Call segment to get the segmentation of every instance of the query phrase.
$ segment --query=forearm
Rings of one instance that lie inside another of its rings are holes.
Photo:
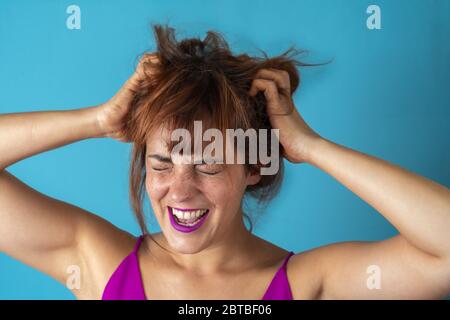
[[[444,186],[385,161],[345,147],[324,139],[319,139],[310,150],[308,162],[329,174],[373,207],[392,223],[406,240],[417,248],[427,253],[441,257],[450,258],[450,190]]]
[[[103,134],[99,128],[95,115],[95,107],[83,108],[85,109],[57,111],[45,111],[24,113],[4,114],[0,115],[0,169],[4,169],[14,163],[23,159],[39,153],[84,139],[96,137],[101,137]]]

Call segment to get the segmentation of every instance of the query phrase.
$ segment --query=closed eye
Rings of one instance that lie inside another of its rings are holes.
[[[199,170],[201,173],[209,175],[215,175],[219,173],[220,172],[208,172]]]
[[[221,172],[220,168],[216,165],[197,165],[196,168],[199,172],[204,174],[211,175],[215,175]]]
[[[152,167],[152,170],[160,172],[160,171],[164,171],[170,168],[158,168]]]

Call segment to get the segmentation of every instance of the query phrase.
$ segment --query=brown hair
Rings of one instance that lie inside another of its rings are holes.
[[[151,61],[144,62],[143,69],[146,76],[141,82],[136,92],[128,115],[126,131],[129,139],[133,144],[130,174],[130,198],[133,209],[143,234],[148,234],[143,206],[146,173],[145,164],[147,139],[153,130],[159,128],[162,123],[168,124],[170,128],[186,128],[192,132],[193,120],[205,120],[223,132],[228,128],[234,129],[241,128],[245,131],[250,128],[270,130],[271,126],[266,111],[265,97],[260,93],[254,97],[247,95],[254,76],[261,68],[274,68],[287,71],[290,77],[292,95],[300,84],[300,78],[296,66],[313,66],[296,60],[293,56],[304,52],[291,48],[279,56],[270,58],[263,52],[264,57],[252,57],[245,54],[233,55],[227,43],[218,32],[208,31],[205,39],[192,38],[176,41],[175,30],[167,26],[154,25],[153,29],[157,46],[156,55],[159,61],[155,63]],[[259,183],[247,188],[246,193],[262,204],[266,203],[278,193],[283,177],[283,162],[280,156],[278,173],[274,175],[262,175]],[[257,170],[262,166],[249,164],[245,166],[249,170]],[[252,220],[246,215],[252,231]],[[266,149],[270,150],[270,138]]]

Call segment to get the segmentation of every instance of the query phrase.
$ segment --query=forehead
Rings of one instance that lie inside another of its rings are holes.
[[[147,155],[157,155],[169,158],[176,163],[195,163],[204,161],[208,163],[229,164],[228,165],[249,163],[245,148],[238,147],[229,141],[222,135],[222,142],[215,144],[216,139],[209,140],[204,137],[205,128],[197,132],[193,132],[183,129],[188,136],[184,136],[180,141],[179,135],[173,135],[175,129],[165,124],[149,133],[146,143],[146,151]]]
[[[147,150],[150,151],[169,152],[168,147],[168,143],[170,140],[171,135],[171,131],[166,124],[161,126],[151,131],[146,141]]]
[[[200,150],[202,150],[213,141],[216,139],[211,140],[205,139],[204,133],[209,129],[219,129],[213,125],[210,120],[194,120],[191,125],[178,127],[169,122],[165,122],[156,128],[152,129],[148,134],[146,141],[147,150],[157,150],[170,152],[175,145],[180,145],[190,142],[192,149],[195,143],[198,145]],[[225,145],[226,143],[225,135],[221,132],[222,140],[222,144]],[[179,137],[183,135],[183,138]]]

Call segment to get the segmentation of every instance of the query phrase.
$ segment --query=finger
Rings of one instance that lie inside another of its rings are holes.
[[[160,62],[158,57],[156,53],[151,53],[153,54],[145,54],[140,61],[136,70],[138,74],[142,77],[146,76],[146,75],[145,71],[152,68],[147,68],[144,66],[148,65],[150,65],[152,66],[159,63]]]
[[[144,77],[140,74],[142,73],[134,72],[131,76],[131,77],[127,79],[126,84],[124,85],[128,86],[126,87],[133,90],[139,83],[143,78]]]
[[[249,93],[252,96],[256,95],[259,91],[262,91],[268,103],[270,103],[275,102],[279,100],[278,88],[274,81],[270,80],[262,79],[255,79],[252,83]]]
[[[146,79],[144,78],[152,75],[145,72],[151,68],[146,68],[146,65],[151,64],[149,65],[158,64],[159,60],[155,52],[150,54],[145,54],[140,60],[134,72],[130,77],[128,82],[133,86],[137,85],[141,80]]]
[[[155,53],[151,53],[153,54],[146,54],[142,57],[137,66],[134,73],[131,76],[126,82],[126,87],[131,90],[133,91],[139,84],[139,82],[143,80],[147,76],[152,76],[144,72],[149,69],[144,66],[149,63],[151,64],[155,64],[159,63],[159,59]]]
[[[291,94],[290,81],[289,73],[288,72],[284,70],[272,69],[261,69],[256,73],[255,78],[259,78],[274,81],[280,90],[284,93]]]
[[[138,90],[140,82],[142,81],[136,73],[134,73],[131,77],[126,80],[123,86],[119,89],[118,94],[124,94],[128,95],[131,94],[135,94]]]

